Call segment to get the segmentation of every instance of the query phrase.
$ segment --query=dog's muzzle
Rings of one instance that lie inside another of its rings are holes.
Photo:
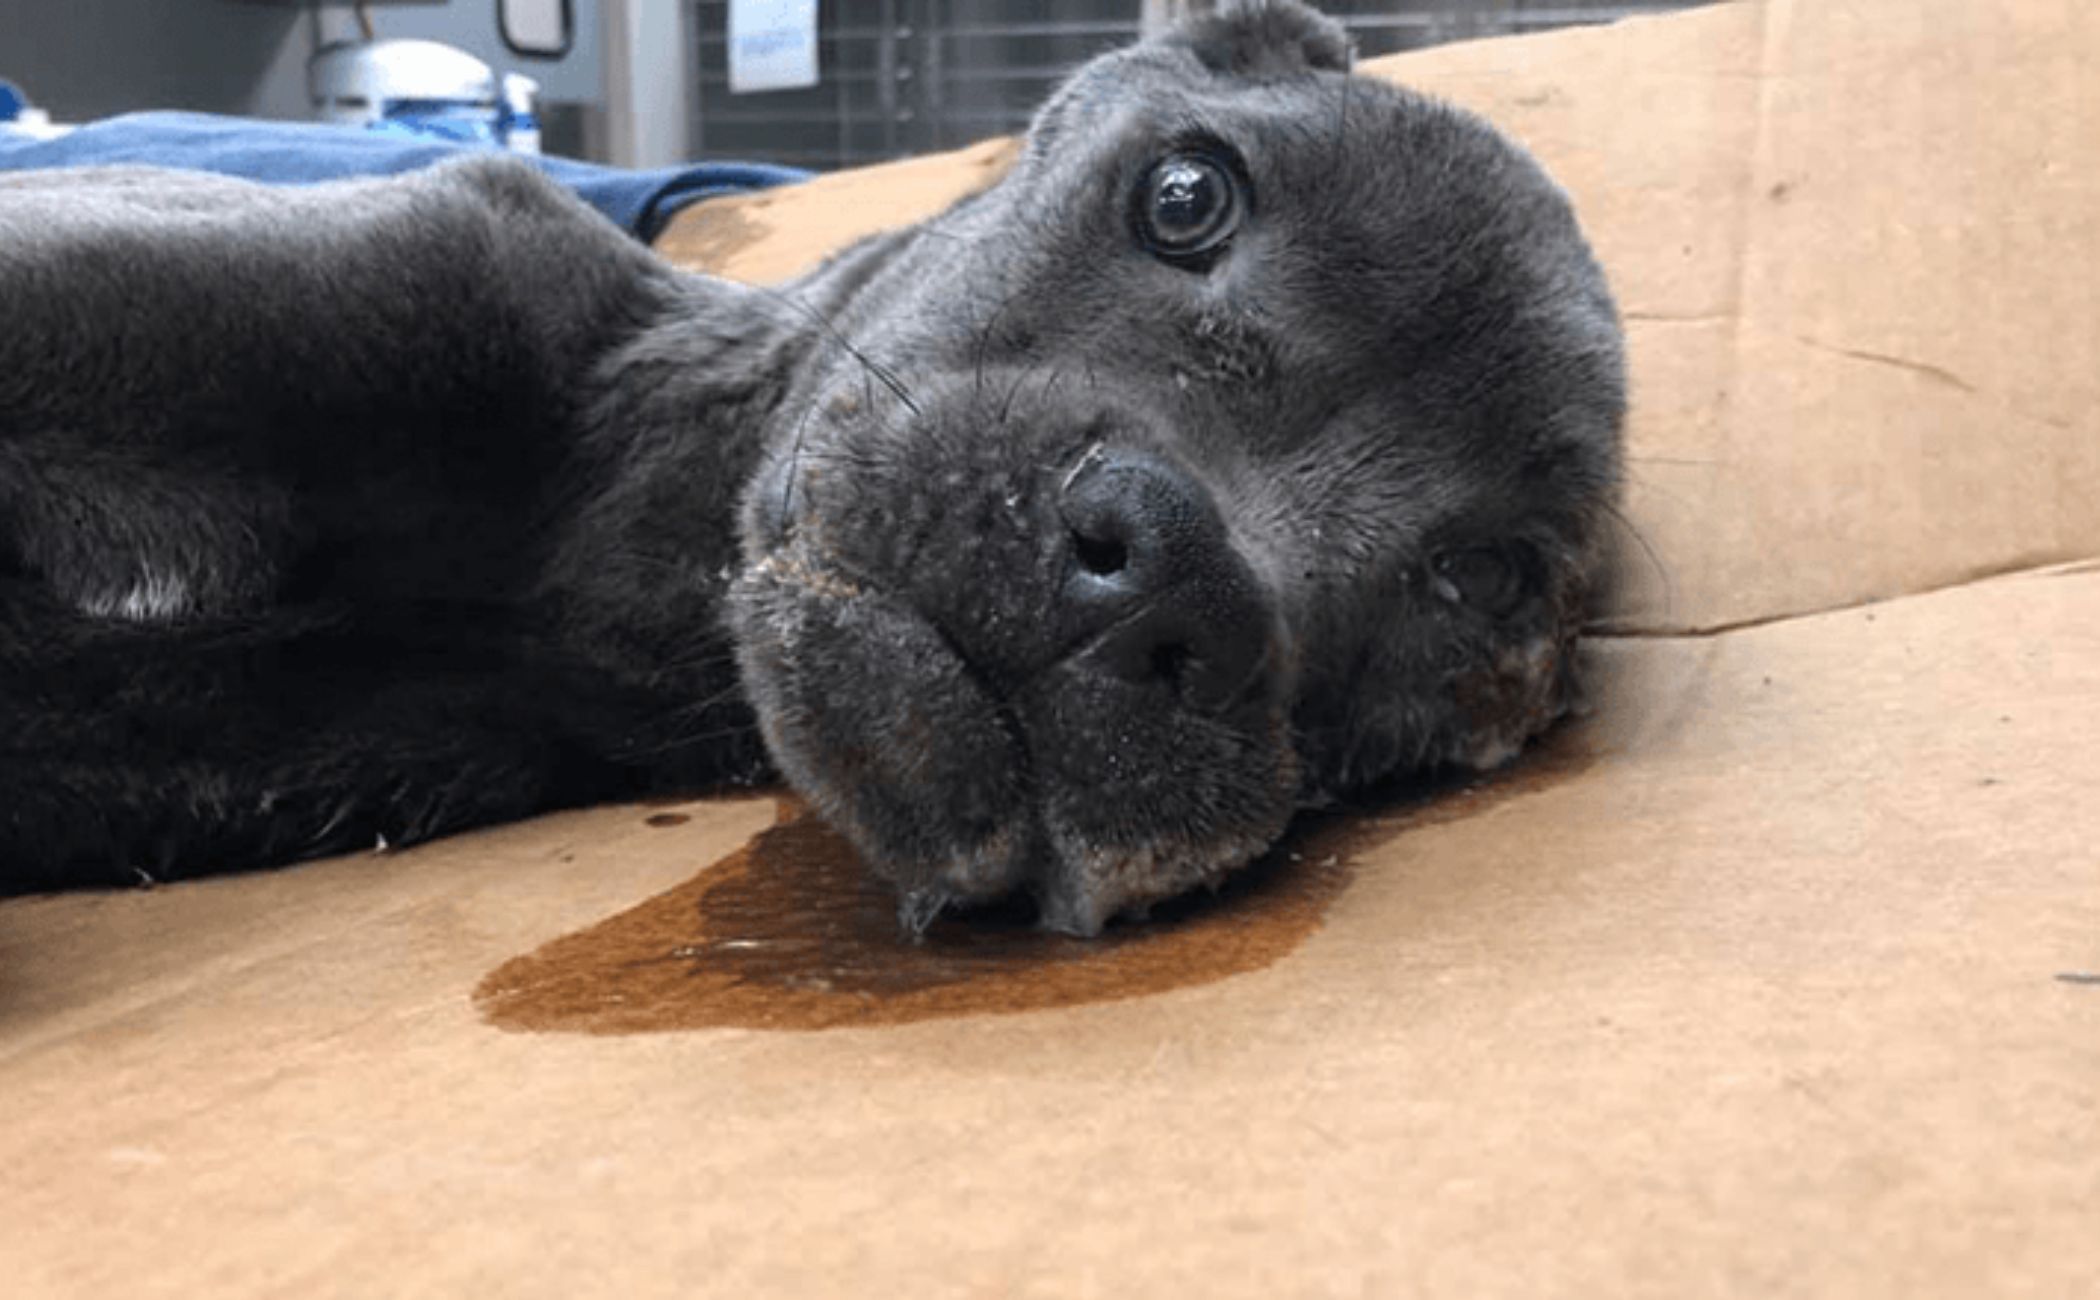
[[[1023,889],[1035,896],[1045,925],[1081,934],[1236,868],[1271,841],[1289,815],[1297,780],[1285,719],[1281,626],[1272,601],[1233,542],[1218,503],[1195,475],[1158,447],[1099,435],[1099,419],[1060,440],[911,438],[873,452],[849,436],[828,438],[814,454],[784,457],[752,490],[745,541],[763,546],[737,583],[732,602],[746,684],[779,767],[903,894],[906,924],[920,927],[949,902],[975,903]]]

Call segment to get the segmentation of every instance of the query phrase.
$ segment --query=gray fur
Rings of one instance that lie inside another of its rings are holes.
[[[1616,479],[1624,381],[1615,308],[1560,191],[1521,153],[1474,116],[1348,73],[1340,29],[1293,3],[1252,4],[1088,65],[1044,107],[1010,176],[924,225],[867,242],[778,294],[670,271],[522,168],[488,159],[398,180],[289,192],[131,172],[0,182],[0,293],[29,305],[0,348],[0,652],[56,675],[51,644],[120,634],[140,653],[178,656],[209,628],[289,626],[315,611],[392,629],[404,597],[506,628],[491,671],[446,697],[457,735],[425,736],[374,700],[428,701],[430,683],[386,678],[322,719],[320,739],[183,757],[196,791],[335,782],[341,791],[235,833],[215,805],[176,858],[199,863],[237,843],[266,859],[436,830],[558,803],[747,773],[753,714],[773,761],[898,887],[913,928],[946,905],[1032,892],[1048,923],[1080,934],[1249,862],[1304,808],[1423,767],[1497,763],[1566,708],[1571,654]],[[1230,161],[1247,186],[1237,233],[1199,264],[1163,258],[1133,230],[1134,197],[1154,161],[1181,150]],[[166,832],[152,806],[171,759],[124,753],[96,789],[128,808],[90,848],[122,855]],[[1133,514],[1155,555],[1088,587],[1080,513]],[[94,770],[100,729],[16,704],[22,722],[60,740],[74,771]],[[0,787],[72,812],[81,808],[0,752]],[[0,827],[0,864],[32,854],[57,813]],[[155,715],[224,682],[173,673],[144,707]]]
[[[1497,764],[1566,707],[1572,640],[1617,471],[1624,384],[1615,309],[1561,194],[1528,159],[1473,116],[1334,69],[1335,29],[1295,5],[1258,6],[1091,64],[1042,110],[1017,168],[997,189],[898,240],[834,325],[903,378],[910,404],[835,352],[818,359],[797,385],[794,437],[774,437],[744,518],[747,567],[732,604],[744,674],[777,761],[914,897],[979,898],[1028,887],[1054,924],[1090,934],[1110,916],[1221,876],[1267,846],[1297,807],[1425,766]],[[1276,617],[1265,688],[1223,714],[1093,672],[1058,633],[1066,544],[1053,507],[1059,482],[1103,440],[1171,460],[1203,484]],[[1130,239],[1124,196],[1150,159],[1193,140],[1231,148],[1249,171],[1254,212],[1223,259],[1202,274],[1164,264]],[[1517,607],[1495,617],[1464,607],[1435,557],[1485,543],[1518,545],[1537,570]],[[939,737],[939,746],[872,749],[855,739],[884,733]]]

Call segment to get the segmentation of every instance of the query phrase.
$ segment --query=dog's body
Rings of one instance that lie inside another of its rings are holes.
[[[1498,762],[1565,706],[1568,653],[1613,485],[1624,396],[1611,300],[1558,191],[1510,145],[1468,116],[1345,75],[1340,31],[1294,4],[1253,5],[1090,65],[1043,111],[1011,176],[931,223],[864,243],[779,295],[674,272],[521,166],[489,158],[402,179],[284,191],[165,173],[88,171],[0,183],[0,772],[0,886],[15,890],[177,876],[416,839],[558,805],[753,776],[771,759],[901,887],[907,917],[1027,889],[1053,925],[1080,932],[1236,867],[1274,840],[1293,809],[1411,767]]]
[[[722,575],[735,558],[735,498],[756,457],[755,432],[807,338],[755,294],[675,275],[527,167],[494,158],[394,180],[280,191],[214,178],[123,171],[33,174],[0,183],[0,295],[16,307],[0,348],[0,880],[15,888],[167,877],[419,839],[457,827],[665,782],[689,786],[751,771],[760,758],[719,627]],[[644,464],[677,478],[677,508],[649,514],[654,541],[631,540],[624,494]]]

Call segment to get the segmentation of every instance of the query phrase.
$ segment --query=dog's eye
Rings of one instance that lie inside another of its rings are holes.
[[[1519,558],[1506,548],[1495,546],[1476,546],[1442,553],[1432,562],[1439,590],[1449,598],[1460,601],[1491,617],[1500,617],[1512,613],[1527,593],[1527,577]]]
[[[1243,204],[1240,185],[1232,171],[1210,156],[1194,153],[1175,153],[1153,165],[1139,192],[1138,230],[1145,244],[1156,254],[1173,261],[1193,260],[1220,248],[1238,228]]]

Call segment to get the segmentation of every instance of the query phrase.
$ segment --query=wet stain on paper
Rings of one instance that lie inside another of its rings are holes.
[[[1492,778],[1419,787],[1376,808],[1304,817],[1282,844],[1219,891],[1159,906],[1144,924],[1118,924],[1094,941],[1041,932],[1024,909],[945,915],[916,944],[901,936],[892,888],[870,874],[847,843],[795,801],[783,799],[778,823],[686,883],[497,968],[476,989],[475,1004],[494,1026],[519,1031],[624,1034],[732,1027],[798,1030],[891,1025],[966,1015],[1016,1013],[1138,997],[1208,983],[1269,966],[1300,946],[1347,887],[1358,854],[1416,826],[1473,815],[1588,764],[1561,743]]]
[[[893,889],[869,873],[850,846],[813,815],[784,800],[780,822],[690,881],[614,917],[504,964],[486,977],[474,996],[486,1019],[506,1029],[616,1034],[723,1027],[801,1029],[885,1025],[972,1014],[1020,1012],[1141,996],[1265,967],[1297,947],[1346,884],[1350,824],[1339,819],[1294,839],[1286,849],[1234,879],[1218,896],[1164,905],[1143,925],[1119,925],[1091,942],[1039,931],[1021,910],[943,916],[916,944],[902,937]]]

